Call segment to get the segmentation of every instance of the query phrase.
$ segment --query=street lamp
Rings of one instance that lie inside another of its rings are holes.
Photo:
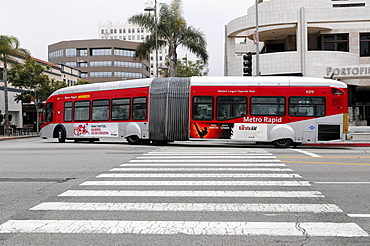
[[[155,74],[157,78],[158,76],[158,29],[157,12],[157,0],[155,0],[154,8],[149,6],[144,9],[144,11],[154,11],[155,19],[155,55],[156,53],[155,58],[156,63]]]

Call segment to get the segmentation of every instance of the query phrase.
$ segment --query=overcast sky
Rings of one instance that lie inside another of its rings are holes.
[[[21,47],[29,50],[34,57],[47,61],[47,46],[60,41],[82,39],[91,39],[98,38],[98,23],[111,21],[114,22],[124,22],[129,17],[135,14],[143,12],[145,4],[149,0],[65,0],[61,1],[45,0],[0,0],[1,12],[0,35],[12,35],[17,37],[21,43]],[[222,76],[224,70],[223,66],[224,60],[224,27],[227,23],[236,18],[246,14],[247,9],[255,3],[255,0],[183,0],[183,5],[184,15],[188,24],[200,29],[206,36],[208,44],[208,52],[210,56],[209,65],[210,72],[209,75],[216,76]],[[171,0],[158,0],[158,2],[170,3]],[[180,57],[185,55],[181,50]],[[195,58],[189,55],[190,59],[194,59]]]

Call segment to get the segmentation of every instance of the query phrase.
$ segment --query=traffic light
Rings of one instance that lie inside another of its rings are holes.
[[[247,52],[249,53],[247,55],[243,55],[243,76],[252,76],[252,56],[251,52]]]

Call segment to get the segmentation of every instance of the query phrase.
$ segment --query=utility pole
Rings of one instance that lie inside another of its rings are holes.
[[[258,4],[259,0],[256,0],[255,2],[256,20],[256,29],[254,34],[255,36],[254,40],[256,47],[256,76],[260,76],[259,58],[259,34],[258,17]]]

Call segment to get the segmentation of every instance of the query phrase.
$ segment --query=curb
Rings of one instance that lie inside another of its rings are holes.
[[[316,143],[308,144],[303,144],[300,146],[308,146],[325,147],[370,147],[370,143],[359,142],[357,143],[353,143],[347,142],[349,143],[320,143],[314,144]]]
[[[15,139],[30,138],[35,137],[39,137],[39,135],[31,135],[29,136],[23,136],[7,137],[0,137],[0,141],[11,140]]]

